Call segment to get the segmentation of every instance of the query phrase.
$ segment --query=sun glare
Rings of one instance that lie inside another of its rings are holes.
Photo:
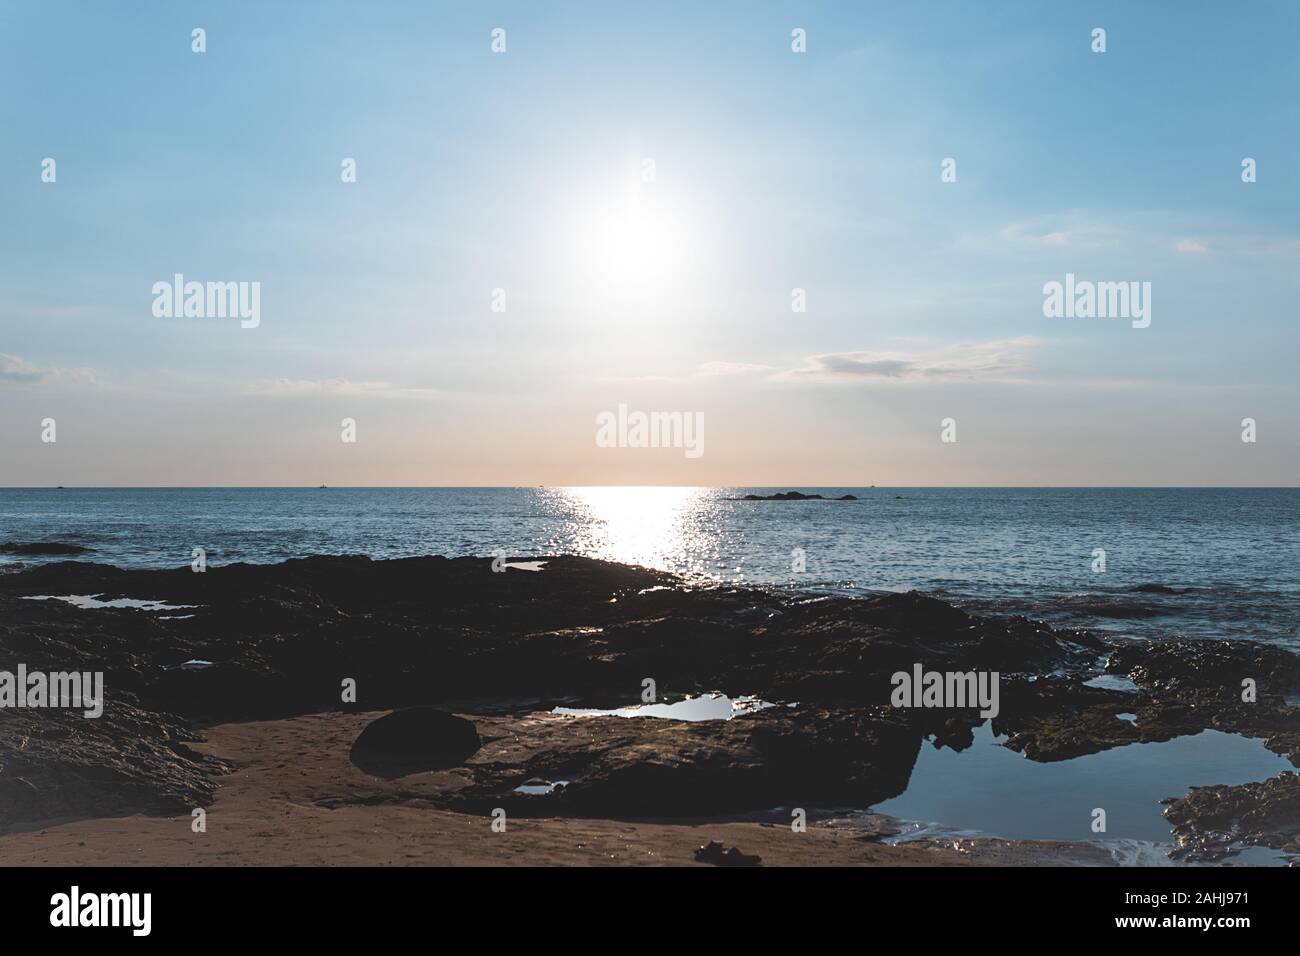
[[[698,512],[708,496],[702,489],[679,487],[576,487],[560,489],[548,489],[548,493],[562,497],[580,519],[570,531],[580,539],[573,542],[580,552],[610,560],[677,572],[702,569],[692,565],[712,555],[713,536],[699,526]]]
[[[576,225],[577,271],[588,281],[612,283],[621,286],[662,280],[671,276],[679,262],[689,237],[680,218],[670,206],[657,198],[634,194],[615,201],[594,205],[578,217]]]

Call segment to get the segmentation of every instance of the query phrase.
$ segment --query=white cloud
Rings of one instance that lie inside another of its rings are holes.
[[[1028,364],[1027,353],[1041,345],[1041,340],[1029,336],[1012,339],[977,343],[966,343],[920,352],[885,351],[858,351],[821,354],[808,357],[801,366],[779,373],[775,378],[786,381],[821,383],[948,381],[1012,381]]]
[[[340,378],[320,379],[282,378],[247,381],[237,385],[238,390],[246,395],[279,398],[340,395],[377,397],[385,399],[396,399],[436,400],[459,398],[462,393],[420,386],[404,386],[385,381],[353,380]]]
[[[42,371],[19,357],[11,355],[0,353],[0,381],[22,383],[26,384],[40,381],[43,375]]]
[[[97,378],[95,370],[89,368],[39,367],[18,356],[0,353],[0,383],[23,385],[41,384],[68,387],[100,387],[102,383]]]
[[[1200,242],[1194,239],[1187,238],[1179,241],[1175,247],[1178,252],[1183,253],[1201,254],[1209,251],[1207,246]]]
[[[1065,217],[1067,221],[1045,218],[1009,224],[1001,229],[1000,236],[1004,242],[1025,248],[1045,247],[1081,250],[1093,250],[1118,246],[1136,236],[1133,229],[1128,226],[1120,227],[1111,222],[1094,220],[1081,216],[1073,215]]]
[[[355,394],[387,391],[393,388],[391,383],[375,381],[356,382],[344,379],[300,379],[278,378],[249,382],[244,387],[244,391],[251,394],[292,396],[297,395],[340,394]]]

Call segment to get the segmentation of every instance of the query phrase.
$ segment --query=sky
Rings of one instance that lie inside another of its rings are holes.
[[[299,485],[1296,485],[1300,467],[1297,304],[1300,299],[1300,5],[1279,0],[1244,7],[1207,3],[523,3],[0,2],[0,486]],[[1086,281],[1150,283],[1150,319],[1044,316],[1044,284]],[[259,283],[259,320],[157,314],[155,286],[180,273],[186,281]],[[682,413],[703,426],[698,456],[677,447],[601,447],[597,419],[618,410]],[[1243,182],[1243,159],[1255,160],[1255,182]]]

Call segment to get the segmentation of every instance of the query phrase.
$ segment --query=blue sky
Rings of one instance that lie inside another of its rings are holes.
[[[1295,484],[1300,452],[1295,365],[1300,274],[1300,72],[1294,66],[1300,11],[1294,4],[1128,3],[673,4],[195,3],[0,3],[0,209],[0,484],[1232,484]],[[1070,272],[1088,280],[1152,282],[1152,326],[1134,330],[1126,320],[1044,318],[1042,286]],[[178,272],[193,280],[261,282],[261,324],[153,316],[151,285]],[[619,405],[704,414],[706,452],[595,447],[594,416]],[[341,417],[358,421],[357,444],[339,441]],[[939,442],[942,418],[957,419],[958,442]],[[357,159],[357,183],[340,182],[342,158]],[[44,417],[58,420],[58,442],[39,441]],[[1258,421],[1258,442],[1240,442],[1242,418]],[[1242,158],[1257,160],[1258,182],[1241,183]],[[808,312],[791,312],[791,289],[806,289]],[[1092,28],[1107,30],[1107,52],[1090,51]],[[491,53],[493,28],[507,30],[507,53]],[[207,53],[191,52],[192,28],[206,29]],[[807,53],[790,51],[794,27],[807,30]],[[41,182],[43,158],[57,160],[57,183]],[[945,157],[957,160],[957,182],[939,181]],[[494,288],[506,290],[506,312],[490,310]],[[644,159],[654,159],[655,182],[640,181]]]

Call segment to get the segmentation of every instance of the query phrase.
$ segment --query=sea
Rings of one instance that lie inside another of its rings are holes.
[[[58,541],[94,549],[82,559],[129,567],[169,568],[189,565],[194,547],[204,548],[209,565],[274,562],[315,554],[364,554],[376,559],[429,554],[540,558],[560,554],[578,554],[672,571],[695,583],[854,594],[920,590],[982,614],[1022,614],[1057,625],[1095,629],[1117,639],[1181,637],[1251,639],[1300,649],[1300,488],[712,488],[624,487],[422,488],[0,488],[0,542]],[[752,501],[743,497],[791,490],[822,495],[825,501]],[[65,559],[0,554],[0,568]]]

